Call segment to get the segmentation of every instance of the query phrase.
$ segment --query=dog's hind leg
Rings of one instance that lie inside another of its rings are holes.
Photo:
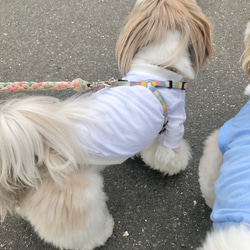
[[[111,235],[113,230],[113,220],[108,211],[106,203],[107,198],[103,190],[103,179],[98,170],[92,167],[87,170],[78,170],[66,179],[62,186],[55,183],[52,178],[48,175],[43,179],[41,185],[36,189],[32,189],[21,202],[19,213],[30,221],[41,238],[57,247],[64,249],[70,249],[89,250],[104,244]]]
[[[215,199],[215,194],[214,185],[219,176],[220,170],[220,168],[223,162],[223,157],[220,150],[218,146],[218,141],[219,129],[217,129],[207,138],[204,144],[204,151],[199,164],[199,180],[201,191],[203,195],[208,206],[211,208],[213,207]]]
[[[144,149],[140,152],[140,154],[144,162],[152,168],[158,170],[164,174],[172,175],[177,174],[181,171],[185,169],[191,157],[191,150],[189,145],[187,141],[183,139],[182,139],[179,147],[175,149],[171,149],[166,147],[160,143],[159,143],[157,139],[156,139]]]

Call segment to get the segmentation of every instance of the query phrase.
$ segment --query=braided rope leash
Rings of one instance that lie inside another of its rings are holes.
[[[79,78],[78,78],[70,82],[0,82],[0,92],[8,92],[23,91],[27,91],[48,90],[66,90],[71,89],[75,91],[80,92],[85,91],[83,92],[89,91],[93,89],[93,86],[98,87],[101,85],[101,82],[91,83],[83,80]]]

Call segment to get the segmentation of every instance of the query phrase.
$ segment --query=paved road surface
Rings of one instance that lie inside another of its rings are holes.
[[[211,224],[209,217],[211,211],[204,203],[199,190],[197,171],[198,164],[202,151],[201,147],[206,136],[214,129],[220,126],[228,119],[236,113],[247,100],[242,93],[249,80],[243,73],[240,67],[239,61],[243,48],[243,33],[246,24],[250,17],[250,0],[209,0],[205,1],[197,0],[200,5],[213,24],[213,35],[214,55],[209,65],[201,72],[196,80],[189,83],[187,93],[187,113],[186,132],[185,137],[190,141],[193,152],[193,158],[186,171],[177,176],[171,177],[163,177],[160,173],[150,170],[141,160],[129,160],[120,166],[112,166],[104,171],[105,189],[109,197],[108,206],[115,221],[115,226],[113,235],[101,250],[136,249],[154,249],[158,250],[179,249],[195,249],[204,237]],[[108,79],[113,76],[119,77],[114,56],[115,43],[125,18],[134,5],[134,0],[52,0],[45,0],[41,1],[33,0],[1,0],[0,5],[0,81],[15,81],[72,80],[78,77],[88,80]],[[0,249],[52,250],[54,248],[40,240],[28,223],[18,217],[8,217],[0,228]],[[73,92],[47,92],[42,94],[55,95],[64,98],[71,96]],[[1,94],[1,99],[6,98],[6,95]]]

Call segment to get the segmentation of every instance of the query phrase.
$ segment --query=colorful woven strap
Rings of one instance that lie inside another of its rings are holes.
[[[154,95],[160,102],[163,108],[163,111],[165,117],[167,114],[167,108],[165,102],[163,98],[159,92],[156,87],[150,87],[149,89],[151,90]]]
[[[143,81],[139,82],[135,81],[114,80],[115,81],[110,80],[110,84],[112,87],[123,86],[134,86],[138,85],[146,87],[150,84],[154,87],[159,87],[176,88],[185,90],[187,86],[186,87],[186,82],[182,82],[166,81]]]
[[[159,92],[156,87],[153,86],[149,88],[157,99],[158,99],[161,104],[163,109],[164,119],[164,123],[162,128],[160,132],[158,133],[161,133],[166,130],[166,126],[168,122],[167,108],[165,102],[163,98]]]

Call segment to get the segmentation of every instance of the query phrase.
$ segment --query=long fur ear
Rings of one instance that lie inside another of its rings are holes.
[[[245,46],[246,46],[245,50],[243,54],[242,65],[243,69],[246,74],[250,75],[250,22],[248,22],[247,27],[245,31]]]
[[[179,48],[173,56],[173,61],[178,59],[178,56],[182,53],[184,49],[189,48],[194,69],[197,74],[199,69],[212,54],[212,46],[210,25],[207,19],[194,0],[145,0],[143,1],[138,1],[128,18],[128,21],[123,30],[117,42],[116,51],[116,58],[120,70],[122,74],[126,74],[130,68],[132,60],[137,51],[150,43],[160,41],[166,35],[166,31],[170,30],[174,31],[179,30],[182,36],[182,42]],[[171,65],[171,61],[168,65],[164,65],[165,67]]]
[[[5,103],[0,103],[0,203],[3,216],[7,210],[11,211],[23,189],[31,187],[36,187],[41,178],[41,170],[45,169],[51,175],[52,179],[60,185],[64,177],[76,170],[80,165],[83,166],[87,164],[87,158],[78,140],[81,137],[81,143],[85,143],[86,147],[92,143],[83,135],[76,123],[81,122],[88,126],[95,123],[97,113],[92,102],[86,97],[84,101],[81,99],[85,96],[80,96],[61,102],[57,98],[49,97],[31,97],[20,99],[14,99],[10,100]]]

